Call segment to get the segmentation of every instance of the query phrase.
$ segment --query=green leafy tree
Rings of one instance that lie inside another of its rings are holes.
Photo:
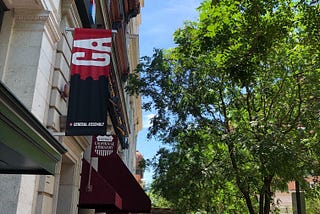
[[[148,191],[148,195],[151,200],[152,206],[152,207],[161,208],[170,208],[172,206],[170,202],[168,202],[165,198],[158,194],[151,192],[153,191]]]
[[[171,150],[161,149],[154,162],[156,171],[153,189],[173,204],[180,213],[189,213],[200,211],[211,213],[253,213],[266,214],[271,212],[272,197],[275,191],[285,189],[288,181],[295,180],[304,183],[304,176],[318,174],[320,153],[319,142],[319,83],[320,79],[319,62],[320,6],[309,1],[261,0],[236,1],[232,0],[203,1],[199,9],[199,20],[195,22],[186,22],[184,27],[175,32],[174,37],[177,46],[169,50],[155,50],[153,57],[143,57],[137,70],[142,76],[132,75],[126,89],[132,93],[140,93],[151,101],[144,104],[144,109],[157,111],[148,134],[172,146]]]
[[[313,188],[307,190],[305,196],[306,194],[306,213],[319,214],[320,214],[320,192],[319,181],[317,180]]]

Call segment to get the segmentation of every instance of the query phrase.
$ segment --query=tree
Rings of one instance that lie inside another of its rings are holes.
[[[169,202],[158,194],[151,192],[153,191],[148,191],[147,193],[150,199],[151,199],[151,203],[153,208],[170,208],[171,206],[170,202]]]
[[[314,179],[314,183],[315,182],[312,188],[310,189],[313,191],[307,191],[306,194],[306,213],[320,214],[320,198],[319,185],[319,181],[318,179]]]
[[[217,1],[204,1],[199,9],[199,22],[186,22],[183,28],[176,31],[174,37],[177,46],[169,50],[155,50],[153,57],[143,57],[137,71],[142,76],[131,75],[127,88],[130,93],[136,92],[150,98],[150,102],[144,104],[145,109],[154,109],[157,113],[153,119],[149,134],[172,146],[172,151],[161,150],[155,163],[156,171],[153,189],[185,212],[200,210],[209,212],[224,213],[213,209],[223,206],[239,214],[245,204],[249,213],[265,214],[270,212],[274,192],[285,188],[288,181],[297,180],[302,183],[306,175],[318,174],[320,149],[318,144],[319,118],[319,58],[320,6],[308,1],[249,0],[243,1],[219,0]],[[191,203],[183,205],[182,200]],[[233,198],[240,195],[241,199]]]

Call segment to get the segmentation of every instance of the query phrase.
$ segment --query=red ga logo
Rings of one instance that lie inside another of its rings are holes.
[[[79,74],[81,79],[85,80],[86,78],[91,77],[95,80],[99,80],[99,76],[104,76],[108,75],[110,62],[111,44],[111,37],[106,38],[86,39],[75,40],[74,43],[72,59],[72,68],[71,75]]]

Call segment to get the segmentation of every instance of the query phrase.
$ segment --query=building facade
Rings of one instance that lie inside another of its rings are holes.
[[[136,167],[136,171],[135,175],[136,179],[140,185],[144,188],[146,188],[146,184],[144,178],[144,174],[146,166],[146,161],[143,156],[139,151],[136,151],[136,164],[135,169]]]
[[[139,60],[139,41],[140,9],[143,5],[143,0],[4,0],[0,0],[0,133],[0,214],[41,214],[56,213],[60,214],[91,213],[148,213],[150,209],[150,201],[141,188],[139,189],[134,181],[135,166],[137,135],[142,126],[141,117],[141,97],[129,96],[124,89],[128,74],[134,70]],[[90,157],[92,141],[92,136],[65,136],[67,110],[69,97],[70,66],[73,42],[74,28],[113,29],[112,41],[111,67],[107,90],[111,90],[116,100],[108,100],[107,134],[114,135],[119,139],[114,158],[103,160]],[[94,185],[90,190],[86,189],[87,184]],[[99,194],[96,190],[103,190]]]

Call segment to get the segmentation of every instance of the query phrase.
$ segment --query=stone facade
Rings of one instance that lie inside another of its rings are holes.
[[[50,175],[0,174],[0,214],[46,214],[55,213],[64,214],[89,213],[94,211],[78,211],[78,205],[82,157],[90,150],[91,136],[63,136],[64,128],[64,119],[67,113],[67,106],[68,98],[65,92],[70,76],[70,63],[73,38],[73,32],[65,29],[83,27],[83,21],[75,0],[0,0],[1,5],[5,5],[0,33],[0,80],[24,105],[59,141],[67,150],[56,167],[55,175]],[[123,89],[125,84],[121,79],[122,74],[114,63],[114,69],[118,72],[121,100],[123,107],[123,115],[126,119],[128,148],[123,148],[119,146],[118,150],[123,160],[131,171],[135,173],[135,158],[137,135],[141,127],[141,104],[140,97],[133,97],[126,94]],[[140,15],[128,20],[124,39],[127,52],[129,68],[131,73],[139,61],[139,46],[138,39],[140,20]],[[111,24],[107,18],[109,12],[108,8],[111,1],[100,1],[96,0],[98,21],[106,28],[112,28]],[[118,57],[115,44],[113,58],[116,62]],[[111,133],[116,132],[112,126],[107,129]],[[139,2],[143,5],[143,1]]]

